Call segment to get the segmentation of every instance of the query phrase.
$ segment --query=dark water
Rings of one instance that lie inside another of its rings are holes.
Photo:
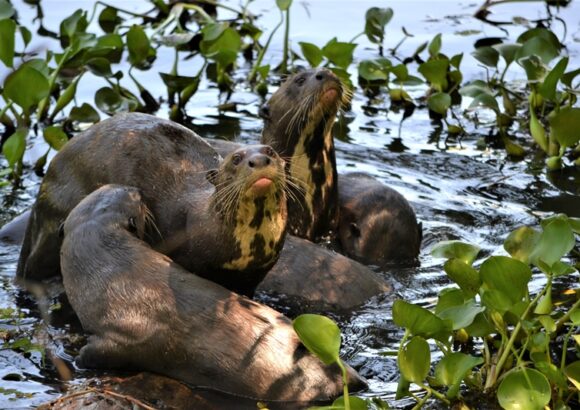
[[[342,115],[336,129],[339,172],[357,170],[369,172],[400,191],[411,201],[424,228],[424,240],[421,255],[421,268],[393,269],[383,274],[394,284],[395,294],[371,302],[350,316],[337,318],[343,331],[343,355],[371,384],[366,396],[381,396],[399,407],[406,404],[392,402],[398,378],[395,359],[381,356],[380,352],[396,349],[402,333],[391,321],[392,301],[400,297],[428,306],[433,305],[440,290],[450,284],[441,269],[441,261],[432,258],[428,252],[440,240],[459,239],[476,244],[482,248],[482,255],[502,254],[501,245],[509,231],[523,224],[535,225],[541,217],[562,211],[571,216],[580,217],[580,173],[575,170],[546,174],[541,159],[535,159],[530,155],[524,160],[515,162],[506,157],[503,151],[490,148],[478,150],[475,143],[489,134],[487,128],[471,129],[461,141],[445,140],[445,135],[431,122],[425,109],[418,108],[401,126],[403,111],[391,110],[388,98],[380,96],[370,100],[357,91],[351,109]],[[389,26],[386,47],[393,47],[402,36],[400,26],[415,35],[400,48],[402,56],[410,55],[419,44],[439,32],[443,32],[443,52],[449,55],[462,51],[469,53],[475,40],[488,36],[505,36],[502,30],[471,18],[478,2],[391,1],[395,15]],[[0,308],[18,308],[23,317],[0,320],[0,331],[13,331],[32,338],[33,342],[46,345],[67,364],[83,341],[68,337],[77,330],[75,322],[60,316],[65,309],[58,309],[58,300],[46,297],[52,327],[40,320],[45,308],[39,310],[32,298],[13,283],[18,247],[0,246]],[[3,348],[0,352],[0,408],[32,407],[57,396],[63,385],[52,366],[46,365],[39,352],[23,353]],[[206,86],[190,103],[188,114],[192,116],[192,127],[203,137],[258,141],[262,122],[256,116],[260,99],[240,85],[231,99],[237,103],[237,112],[222,112],[217,111],[218,91]],[[292,38],[296,50],[298,41],[308,41],[322,45],[336,33],[342,41],[348,41],[364,28],[364,13],[369,6],[384,5],[368,1],[316,1],[308,3],[296,2],[293,9]],[[39,179],[31,174],[23,188],[14,192],[8,187],[0,189],[0,225],[29,207],[37,191]],[[567,36],[572,67],[579,66],[580,6],[574,3],[560,15],[567,23]],[[545,8],[540,4],[526,2],[525,6],[504,5],[493,9],[495,19],[508,21],[517,15],[532,20],[545,16]],[[77,2],[45,1],[46,24],[56,31],[60,20],[78,7]],[[260,23],[271,29],[278,17],[270,1],[257,1],[251,9],[265,12]],[[484,72],[467,54],[461,67],[466,79],[483,78]],[[163,84],[152,73],[136,73],[142,81],[151,85],[152,94],[161,96]],[[355,54],[358,60],[376,56],[376,50],[362,38]],[[281,42],[279,36],[269,57],[274,64],[281,54]],[[22,16],[33,18],[34,14],[28,5],[14,1]],[[124,2],[123,7],[147,11],[146,2]],[[172,63],[172,58],[161,56],[155,69],[161,71]],[[409,91],[415,99],[424,95],[426,88],[418,87]],[[509,27],[511,38],[526,29],[522,26]],[[28,155],[32,159],[44,151],[38,144]],[[87,374],[76,373],[71,383],[80,383]],[[195,72],[197,62],[193,62],[182,70]],[[541,278],[532,283],[534,288],[541,286]],[[513,78],[522,78],[523,73],[514,71]],[[83,98],[92,101],[91,89]],[[559,36],[563,31],[559,26],[554,29]]]

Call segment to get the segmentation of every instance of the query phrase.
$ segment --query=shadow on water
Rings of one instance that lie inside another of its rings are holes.
[[[502,153],[491,150],[477,151],[475,141],[484,135],[474,129],[463,143],[443,142],[441,133],[433,127],[424,109],[418,109],[400,125],[404,112],[396,113],[384,107],[384,103],[370,104],[364,96],[355,93],[352,110],[342,114],[335,128],[339,173],[355,170],[368,172],[399,191],[411,201],[425,229],[420,268],[391,269],[382,273],[393,283],[394,294],[377,298],[348,317],[336,317],[343,330],[343,354],[347,361],[369,380],[370,389],[365,395],[393,399],[398,376],[395,358],[381,355],[385,351],[396,349],[403,332],[392,323],[391,308],[394,299],[403,298],[425,306],[433,306],[439,291],[449,284],[439,261],[432,258],[429,253],[433,245],[441,240],[458,239],[481,246],[483,256],[498,253],[506,235],[515,228],[524,224],[536,225],[540,216],[562,212],[580,218],[580,172],[577,167],[546,175],[533,160],[513,162]],[[69,315],[65,302],[49,292],[43,298],[50,320],[45,325],[35,299],[13,283],[19,247],[0,245],[0,335],[6,344],[0,351],[0,408],[33,407],[57,397],[64,388],[80,384],[93,374],[75,370],[71,360],[85,341],[74,317]],[[257,142],[262,124],[256,114],[260,101],[255,95],[243,92],[235,93],[233,99],[238,102],[235,111],[218,112],[214,107],[217,100],[215,88],[200,91],[191,108],[191,128],[204,137]],[[25,180],[25,188],[12,192],[8,186],[0,189],[0,225],[30,206],[38,188],[39,179],[32,176]],[[47,346],[72,372],[73,381],[64,383],[51,361],[32,346],[8,349],[7,344],[14,335],[30,338],[36,344]],[[456,24],[449,25],[444,20],[421,21],[432,32],[458,29]],[[228,400],[216,393],[199,394],[218,408],[227,408]],[[397,2],[395,10],[412,22],[417,10]],[[470,37],[460,39],[448,37],[450,48],[466,47]],[[458,6],[458,20],[465,24],[465,6]],[[468,22],[478,29],[483,28],[471,18]],[[323,7],[312,4],[313,15]],[[232,399],[237,407],[241,406],[239,399]],[[255,408],[255,402],[250,402],[247,408]],[[409,403],[396,403],[401,408]]]

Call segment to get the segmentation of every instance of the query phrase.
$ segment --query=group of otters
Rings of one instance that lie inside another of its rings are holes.
[[[362,264],[314,243],[330,238],[343,253],[368,265],[382,265],[396,260],[416,261],[421,241],[421,228],[410,205],[400,194],[363,173],[337,175],[332,129],[337,112],[346,98],[346,91],[336,76],[327,69],[312,69],[290,76],[259,111],[265,122],[260,146],[204,140],[189,129],[163,119],[141,113],[122,113],[99,123],[71,139],[52,160],[31,211],[23,241],[16,275],[23,280],[39,280],[62,274],[65,292],[85,331],[91,335],[75,361],[80,368],[136,369],[162,374],[194,386],[204,386],[254,399],[299,401],[328,400],[343,393],[339,367],[324,364],[302,346],[288,317],[250,299],[257,289],[295,300],[302,309],[349,309],[390,288],[380,276]],[[365,383],[351,367],[348,380],[353,390]]]

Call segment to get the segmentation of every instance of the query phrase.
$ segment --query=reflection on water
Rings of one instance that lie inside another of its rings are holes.
[[[368,172],[400,191],[411,201],[425,230],[420,268],[393,269],[383,273],[394,284],[395,294],[374,300],[351,316],[337,318],[344,332],[344,356],[370,383],[369,396],[393,397],[398,377],[394,358],[384,357],[379,353],[395,349],[403,333],[392,324],[391,307],[393,300],[400,297],[428,306],[433,305],[440,290],[449,284],[441,269],[441,262],[429,256],[430,248],[440,240],[459,239],[479,245],[484,255],[498,253],[506,234],[521,224],[537,224],[538,217],[555,212],[565,212],[572,216],[580,217],[580,171],[572,169],[546,175],[535,159],[512,162],[500,151],[478,151],[475,147],[478,139],[486,136],[486,129],[473,130],[460,142],[448,139],[433,125],[424,109],[418,109],[403,122],[404,110],[391,111],[388,100],[378,97],[372,100],[357,92],[351,110],[342,115],[336,126],[338,165],[341,172],[357,170]],[[504,36],[503,31],[474,20],[471,16],[477,6],[458,2],[445,2],[445,10],[441,11],[440,2],[393,1],[395,16],[390,27],[393,38],[398,38],[396,27],[404,26],[416,36],[401,47],[404,54],[435,34],[443,31],[443,50],[448,54],[469,50],[476,39],[485,36]],[[19,308],[24,317],[18,320],[5,319],[0,320],[0,333],[15,328],[34,337],[35,344],[46,340],[57,355],[69,362],[83,340],[69,337],[79,327],[71,318],[56,318],[65,308],[58,309],[60,301],[47,296],[46,300],[53,326],[42,325],[36,302],[12,283],[19,249],[12,246],[0,246],[0,308]],[[61,387],[54,369],[37,352],[19,353],[4,348],[0,354],[0,408],[31,407],[56,397]],[[219,112],[216,108],[217,90],[205,87],[193,100],[190,107],[191,127],[203,137],[233,139],[250,142],[259,140],[261,123],[256,114],[261,101],[255,94],[239,89],[232,97],[236,111]],[[308,3],[309,19],[300,3],[294,9],[293,31],[295,42],[306,40],[321,44],[335,31],[340,20],[340,40],[349,39],[361,30],[364,11],[375,2],[317,1]],[[37,190],[38,178],[31,176],[24,189],[13,192],[6,186],[0,192],[0,225],[30,206]],[[574,2],[564,16],[572,32],[579,27],[580,6]],[[467,55],[462,67],[467,78],[475,78],[483,74]],[[63,12],[57,13],[51,8],[45,21],[47,28],[54,30]],[[493,11],[512,16],[524,12],[516,6],[505,5]],[[359,59],[375,54],[375,50],[361,46],[356,52]],[[525,13],[534,17],[545,9],[528,4]],[[271,28],[277,16],[266,11],[263,24]],[[269,2],[257,1],[258,9],[269,10]],[[578,62],[578,47],[573,45],[572,60]],[[81,381],[87,374],[75,373],[75,382]],[[75,8],[70,2],[56,2],[59,6]],[[426,90],[418,89],[416,95],[421,95]],[[146,77],[153,73],[137,73]],[[27,8],[15,1],[17,7]],[[316,30],[310,28],[319,23]]]

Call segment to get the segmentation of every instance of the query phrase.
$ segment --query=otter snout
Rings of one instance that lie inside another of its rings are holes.
[[[250,168],[255,168],[257,169],[266,167],[270,165],[272,161],[270,157],[264,154],[260,153],[255,153],[249,157],[247,163]]]

